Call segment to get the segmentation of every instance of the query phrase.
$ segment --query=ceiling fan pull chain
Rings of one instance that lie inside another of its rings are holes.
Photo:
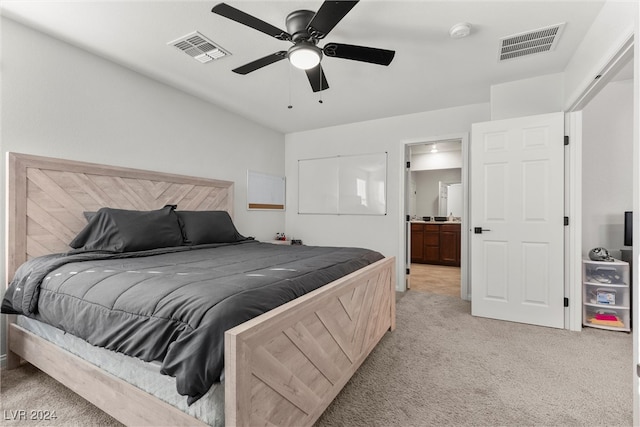
[[[320,69],[319,75],[320,83],[320,90],[319,92],[320,98],[318,101],[321,105],[323,102],[322,98],[323,86],[323,70],[321,66]]]
[[[289,89],[288,93],[289,99],[288,109],[292,109],[293,107],[291,100],[292,85],[292,81],[291,66],[288,66],[289,72]]]

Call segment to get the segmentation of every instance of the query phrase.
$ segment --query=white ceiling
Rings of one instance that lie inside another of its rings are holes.
[[[231,72],[234,68],[290,46],[289,42],[281,41],[212,13],[211,8],[219,1],[121,1],[62,1],[2,0],[0,7],[2,15],[28,25],[284,133],[489,101],[490,85],[541,75],[562,72],[602,6],[603,1],[591,0],[483,1],[429,0],[400,1],[364,0],[357,4],[321,43],[336,42],[396,50],[395,58],[388,67],[335,58],[323,58],[322,63],[330,88],[314,94],[303,71],[292,68],[288,61],[281,61],[244,76]],[[498,63],[499,38],[563,22],[567,23],[555,50]],[[318,10],[323,1],[249,1],[227,0],[229,4],[282,29],[287,14],[296,9]],[[197,30],[233,54],[204,65],[166,43]],[[473,31],[466,39],[451,39],[448,34],[450,27],[459,22],[471,22]]]

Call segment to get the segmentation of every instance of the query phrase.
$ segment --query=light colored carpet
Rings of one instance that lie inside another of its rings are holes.
[[[522,426],[529,425],[552,426],[627,426],[632,424],[632,339],[630,334],[586,328],[579,333],[471,317],[469,303],[453,297],[410,291],[399,296],[397,307],[397,329],[385,337],[317,423],[315,427],[336,426]],[[0,386],[1,409],[6,417],[16,410],[56,410],[57,419],[38,425],[119,425],[114,420],[34,368],[27,366],[11,371],[3,371]],[[33,422],[3,420],[0,424],[22,426],[38,424]]]
[[[3,416],[0,425],[5,426],[121,426],[123,425],[50,377],[31,365],[26,364],[19,368],[9,371],[3,370],[0,380],[0,407]],[[38,415],[49,415],[49,419],[38,419]],[[21,411],[24,411],[24,419]]]
[[[454,297],[409,291],[397,302],[397,330],[386,336],[320,419],[317,426],[528,426],[532,425],[549,426],[571,425],[578,426],[626,426],[632,424],[632,338],[630,334],[586,328],[580,333],[474,317],[470,316],[470,303]]]

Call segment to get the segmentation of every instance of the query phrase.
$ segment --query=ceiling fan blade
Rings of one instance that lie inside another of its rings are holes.
[[[353,60],[377,64],[386,66],[390,64],[394,57],[396,51],[368,47],[336,43],[328,43],[323,49],[324,54],[329,57],[333,57]]]
[[[313,92],[317,92],[330,88],[327,81],[323,69],[319,63],[316,67],[306,70],[305,71],[311,85]]]
[[[315,38],[320,39],[326,36],[338,23],[359,1],[325,1],[313,17],[308,25],[310,32]]]
[[[224,3],[220,3],[212,8],[212,12],[237,22],[276,38],[280,40],[291,40],[291,35],[284,31],[270,24],[244,12],[239,10]]]
[[[287,51],[280,51],[273,54],[264,57],[254,61],[232,70],[233,72],[244,75],[271,64],[279,61],[286,58]]]

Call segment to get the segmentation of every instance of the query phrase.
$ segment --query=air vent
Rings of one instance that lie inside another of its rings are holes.
[[[547,52],[555,49],[561,33],[566,23],[562,23],[551,26],[506,37],[500,40],[498,60],[501,61],[518,58],[524,56]]]
[[[166,44],[172,45],[200,62],[205,63],[221,58],[230,54],[229,52],[223,49],[197,31],[194,32]]]

